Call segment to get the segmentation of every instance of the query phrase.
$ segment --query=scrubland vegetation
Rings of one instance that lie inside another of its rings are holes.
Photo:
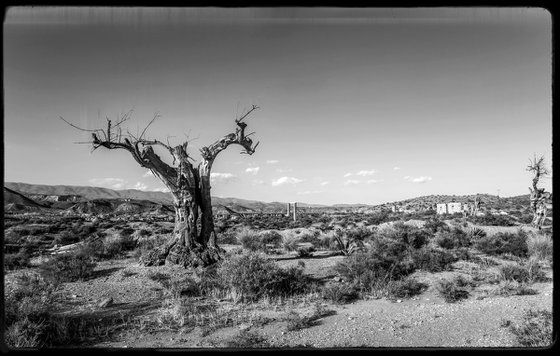
[[[224,219],[217,222],[218,242],[228,247],[219,263],[207,268],[199,268],[181,277],[149,272],[148,279],[161,285],[163,294],[157,315],[148,320],[132,315],[123,315],[95,322],[86,316],[74,317],[59,313],[61,286],[67,283],[96,280],[97,265],[114,259],[139,258],[154,247],[162,244],[173,230],[172,223],[151,223],[140,226],[128,223],[88,222],[82,219],[64,219],[58,222],[30,221],[6,224],[4,266],[7,273],[17,272],[6,289],[6,342],[13,347],[39,347],[82,344],[132,329],[153,332],[160,330],[191,330],[198,326],[206,335],[220,328],[244,324],[263,325],[272,321],[247,312],[247,308],[255,303],[271,303],[276,306],[291,300],[301,300],[314,306],[313,313],[306,315],[290,312],[285,313],[286,331],[312,327],[333,312],[323,305],[339,305],[359,300],[382,298],[393,301],[414,298],[431,289],[447,303],[459,303],[478,293],[480,299],[495,296],[530,295],[535,293],[534,284],[548,281],[545,271],[552,267],[552,238],[550,233],[526,231],[487,233],[470,218],[445,220],[431,214],[422,215],[418,224],[408,224],[389,213],[339,216],[309,215],[294,223],[285,217],[250,217],[241,222]],[[551,329],[550,315],[541,310],[529,313],[523,324],[509,327],[522,345],[545,345]],[[306,272],[306,261],[340,255],[330,270],[335,278],[317,279]],[[267,341],[254,332],[243,330],[229,344],[233,347],[266,347]],[[68,253],[49,254],[47,250],[57,245],[78,244]],[[225,309],[210,300],[229,300],[238,307]],[[278,259],[300,261],[290,267],[279,267]],[[493,287],[484,295],[476,292],[481,285]],[[459,271],[453,277],[438,277],[441,272]],[[420,273],[436,276],[427,282],[418,277]]]

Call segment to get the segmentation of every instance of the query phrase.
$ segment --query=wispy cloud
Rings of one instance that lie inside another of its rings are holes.
[[[277,160],[266,160],[266,163],[269,164],[276,164],[280,162]]]
[[[360,181],[356,180],[346,180],[344,183],[345,186],[354,185],[356,185],[360,183]]]
[[[397,166],[393,167],[393,170],[400,170],[401,168]]]
[[[127,181],[121,178],[93,178],[88,180],[88,182],[94,185],[103,187],[107,187],[113,189],[122,189],[124,188]]]
[[[378,183],[384,181],[382,180],[371,179],[366,182],[369,184],[373,184]]]
[[[233,174],[229,173],[219,173],[215,172],[217,173],[211,173],[210,177],[212,183],[226,183],[237,178],[237,176]]]
[[[146,184],[139,182],[138,181],[132,189],[142,190],[143,191],[147,190],[147,188],[148,188]]]
[[[359,176],[364,176],[362,177],[370,176],[376,173],[376,171],[372,169],[373,170],[361,170],[355,173],[349,172],[344,175],[344,177],[349,177],[354,175]]]
[[[297,178],[284,176],[272,181],[272,186],[278,186],[288,184],[296,184],[304,181],[302,180]]]
[[[261,185],[265,184],[265,181],[263,180],[256,179],[258,180],[253,180],[252,183],[254,185]]]
[[[324,193],[324,191],[320,190],[316,190],[312,191],[305,191],[295,193],[298,195],[304,195],[317,194]]]
[[[432,177],[426,176],[413,177],[409,176],[405,176],[404,179],[410,182],[415,183],[425,183],[432,180]]]
[[[329,182],[327,181],[322,182],[320,184],[321,186],[325,186],[329,184]]]
[[[291,169],[285,169],[280,168],[276,169],[277,172],[282,173],[290,172],[293,170]]]
[[[144,178],[155,177],[153,173],[151,173],[153,172],[149,170],[141,176]]]
[[[245,170],[246,173],[250,173],[254,175],[255,175],[259,172],[260,168],[261,167],[250,167]]]

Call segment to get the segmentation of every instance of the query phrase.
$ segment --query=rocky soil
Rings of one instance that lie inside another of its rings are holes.
[[[249,317],[231,326],[205,331],[199,327],[189,330],[144,329],[129,325],[111,337],[92,340],[86,346],[105,348],[226,348],[240,336],[240,332],[250,332],[264,341],[261,345],[274,348],[293,347],[339,348],[348,347],[506,347],[517,346],[515,338],[506,325],[519,324],[526,310],[552,310],[552,282],[538,283],[531,286],[539,294],[503,297],[488,293],[496,286],[484,285],[472,290],[469,299],[455,303],[446,303],[433,287],[438,279],[468,272],[468,262],[457,262],[453,271],[434,274],[420,271],[413,274],[417,279],[431,286],[419,296],[409,299],[391,301],[384,298],[361,300],[348,304],[338,305],[322,300],[298,298],[280,303],[267,301],[241,306],[229,300],[208,300],[223,310],[237,310]],[[125,325],[131,321],[158,317],[164,293],[162,285],[148,277],[158,272],[172,276],[184,276],[185,270],[173,266],[143,267],[133,258],[98,263],[94,279],[64,284],[59,292],[61,298],[60,313],[69,315],[100,318],[120,316]],[[315,258],[298,259],[279,256],[277,263],[283,267],[305,262],[305,272],[318,279],[331,280],[336,277],[331,267],[343,257],[317,254]],[[318,303],[328,312],[312,326],[289,332],[286,317],[291,311],[305,316],[311,314]],[[5,275],[8,285],[12,275],[19,271]],[[549,268],[546,273],[551,277],[553,272]]]

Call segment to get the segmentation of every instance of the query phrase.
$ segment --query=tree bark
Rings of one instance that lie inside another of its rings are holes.
[[[175,212],[175,228],[169,241],[142,256],[141,261],[145,266],[160,265],[169,262],[188,267],[206,266],[219,261],[222,250],[218,247],[214,226],[210,190],[211,166],[218,154],[232,144],[242,145],[245,154],[253,154],[259,143],[254,144],[250,137],[253,133],[245,134],[247,124],[242,121],[259,107],[254,106],[235,121],[237,127],[234,133],[230,133],[208,146],[201,148],[202,159],[197,168],[192,165],[187,151],[188,141],[174,147],[157,140],[144,139],[144,133],[158,115],[145,127],[140,136],[136,137],[128,132],[123,136],[120,125],[130,118],[130,111],[114,124],[107,118],[107,129],[84,129],[70,123],[62,118],[61,119],[73,127],[83,131],[91,132],[93,150],[102,147],[109,149],[123,149],[129,152],[137,163],[148,169],[163,182],[173,195]],[[153,146],[164,147],[174,160],[172,166],[166,163],[153,151]]]

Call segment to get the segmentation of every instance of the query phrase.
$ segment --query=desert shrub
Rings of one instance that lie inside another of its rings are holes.
[[[319,304],[316,304],[313,311],[311,315],[305,315],[303,316],[293,311],[289,312],[286,318],[287,323],[286,330],[291,331],[301,330],[307,328],[311,327],[318,324],[318,320],[325,316],[333,315],[333,311],[328,310]]]
[[[540,293],[536,290],[531,288],[525,283],[521,283],[514,280],[502,280],[499,285],[491,294],[502,296],[506,296],[504,297],[515,295],[534,295]]]
[[[421,293],[429,287],[426,284],[419,282],[415,279],[411,277],[407,277],[402,280],[390,281],[387,286],[387,294],[389,299],[401,299],[410,298]]]
[[[409,246],[416,249],[420,248],[428,242],[430,237],[430,233],[426,230],[407,225],[401,222],[396,222],[393,226],[389,228],[383,229],[377,232],[375,239],[388,239],[400,242],[405,246]]]
[[[529,283],[546,281],[546,276],[544,272],[539,265],[537,260],[531,259],[528,261],[520,265],[516,264],[509,264],[500,266],[499,270],[500,278],[503,280],[512,280],[521,283]]]
[[[298,236],[292,235],[288,235],[283,238],[282,245],[285,250],[289,252],[291,251],[295,251],[296,250],[298,246],[300,241]]]
[[[425,223],[423,227],[425,230],[429,231],[434,234],[440,231],[449,231],[450,227],[443,221],[436,217],[435,217],[428,219]]]
[[[356,285],[359,290],[369,292],[384,288],[387,283],[391,280],[397,280],[413,272],[415,267],[405,259],[402,253],[395,253],[395,250],[387,250],[375,248],[371,248],[348,256],[334,266],[334,270],[346,280]]]
[[[220,243],[227,244],[239,244],[239,240],[237,238],[238,233],[236,230],[232,229],[228,229],[224,231],[222,231],[219,235],[218,240]]]
[[[61,233],[55,236],[54,240],[54,244],[63,245],[72,244],[78,242],[80,240],[79,236],[75,235],[72,233],[68,231],[62,231]]]
[[[468,298],[469,294],[468,290],[464,288],[459,287],[455,281],[445,280],[447,279],[441,279],[436,285],[436,290],[438,291],[439,295],[443,297],[446,302],[450,303],[454,303],[463,299]]]
[[[321,289],[321,296],[325,299],[337,304],[342,304],[351,302],[358,299],[359,295],[358,291],[354,285],[349,283],[330,283]]]
[[[41,277],[35,274],[24,274],[15,277],[15,286],[6,290],[4,302],[5,309],[5,339],[7,346],[15,348],[34,348],[48,346],[49,333],[49,329],[51,318],[49,313],[49,309],[54,299],[53,293],[55,290],[54,286]]]
[[[302,258],[311,257],[313,252],[315,251],[315,248],[312,246],[302,246],[297,249],[297,253],[299,258]]]
[[[131,251],[136,247],[137,243],[131,235],[125,234],[109,239],[102,240],[102,238],[86,243],[84,249],[86,251],[97,260],[104,260],[113,259],[124,255],[127,251]]]
[[[141,237],[145,237],[151,235],[151,231],[146,229],[140,229],[138,233],[138,236]],[[123,234],[124,230],[123,231],[122,229],[121,234]],[[128,235],[130,235],[129,233]]]
[[[364,245],[361,240],[356,240],[349,238],[347,234],[340,229],[336,229],[331,239],[331,246],[332,246],[343,254],[348,255],[352,254],[357,251],[363,249]]]
[[[436,249],[425,246],[423,248],[411,251],[411,255],[412,259],[416,268],[428,271],[433,273],[438,272],[444,271],[449,269],[452,263],[456,262],[457,259],[454,254],[446,250]]]
[[[152,275],[148,277],[153,280],[158,281],[168,292],[173,298],[188,297],[197,297],[203,295],[202,290],[198,282],[194,279],[188,276],[177,278],[170,277],[162,274],[161,276]]]
[[[436,244],[443,248],[448,249],[453,249],[462,247],[466,247],[470,246],[470,239],[468,234],[459,228],[456,227],[451,230],[447,231],[441,231],[437,232],[435,236],[435,240]]]
[[[26,248],[22,248],[16,253],[8,253],[4,254],[4,265],[7,270],[12,270],[17,269],[24,268],[29,266],[29,262],[31,258],[31,253]]]
[[[501,232],[491,236],[486,236],[478,240],[475,244],[475,248],[482,252],[491,255],[500,255],[508,253],[520,257],[526,257],[528,253],[527,234],[521,229],[516,233]]]
[[[386,211],[381,211],[370,214],[365,214],[365,219],[369,225],[378,225],[382,223],[394,220],[394,218],[391,218],[389,213]]]
[[[244,248],[250,251],[266,251],[266,245],[261,239],[259,235],[256,231],[249,229],[242,229],[238,234],[238,239],[243,247]]]
[[[74,252],[70,252],[62,254],[57,254],[39,266],[41,275],[47,280],[56,285],[63,282],[72,282],[89,278],[89,277],[93,276],[96,264],[93,260],[93,257],[85,250],[80,249]]]
[[[355,227],[357,228],[348,229],[344,232],[349,240],[358,241],[362,241],[362,242],[369,238],[373,235],[373,232],[368,229],[369,228],[363,227]]]
[[[478,225],[489,226],[514,226],[515,224],[512,218],[506,216],[500,215],[494,215],[490,213],[486,213],[485,215],[477,216],[470,216],[466,218],[473,223]]]
[[[274,247],[279,247],[282,241],[282,235],[277,231],[272,230],[268,231],[260,232],[259,237],[264,244],[270,244],[276,246]]]
[[[484,237],[488,235],[486,233],[483,229],[475,227],[473,227],[467,230],[468,237],[471,242],[475,242]]]
[[[548,347],[552,345],[553,339],[553,333],[552,312],[545,310],[540,310],[536,311],[531,309],[526,312],[523,318],[521,325],[511,326],[511,331],[516,337],[520,345],[527,347]]]
[[[237,255],[229,257],[220,262],[216,272],[219,281],[223,288],[228,291],[238,299],[244,301],[250,301],[257,300],[265,296],[273,298],[286,297],[303,293],[309,290],[311,283],[310,278],[303,274],[303,269],[296,267],[285,269],[280,268],[272,261],[263,256],[256,253],[248,253],[241,255]]]
[[[528,251],[529,255],[539,260],[552,262],[553,252],[553,247],[552,236],[548,234],[542,233],[533,233],[528,236],[527,241]]]
[[[266,338],[259,334],[255,332],[251,331],[247,329],[244,329],[237,334],[232,340],[228,341],[227,346],[229,348],[264,348],[269,347],[269,343]]]

